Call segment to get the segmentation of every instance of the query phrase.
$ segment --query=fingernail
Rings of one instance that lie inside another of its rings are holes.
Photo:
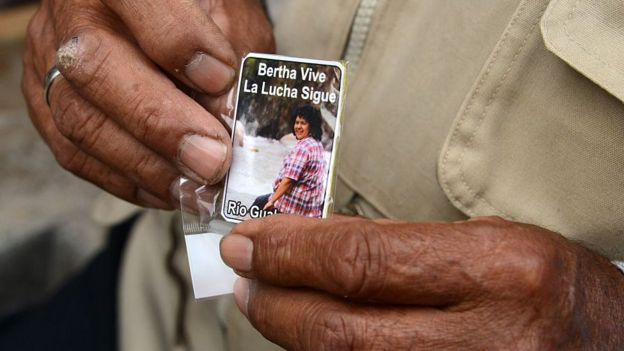
[[[244,236],[235,234],[231,234],[224,237],[221,241],[220,246],[221,256],[224,262],[230,267],[237,271],[244,273],[251,272],[252,268],[252,264],[253,242],[248,238]]]
[[[146,191],[142,189],[138,189],[136,195],[137,200],[147,206],[152,208],[163,209],[170,209],[171,207],[169,204],[163,201]]]
[[[244,278],[238,278],[234,285],[234,293],[235,301],[238,307],[242,313],[246,316],[248,316],[248,307],[250,291],[250,283],[248,279]]]
[[[222,143],[214,139],[197,135],[193,135],[186,138],[181,146],[180,157],[180,161],[187,167],[201,177],[210,184],[220,180],[218,177],[222,174],[222,170],[227,156],[227,147]],[[188,176],[193,177],[193,175]]]
[[[215,58],[207,54],[201,52],[197,52],[185,68],[185,75],[198,87],[208,93],[217,93],[225,91],[233,82],[236,74],[234,69]]]

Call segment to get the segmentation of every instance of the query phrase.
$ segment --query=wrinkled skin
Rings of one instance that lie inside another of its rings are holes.
[[[290,350],[624,350],[624,302],[624,275],[606,259],[552,232],[535,226],[511,222],[498,218],[482,218],[456,223],[416,223],[345,218],[319,220],[285,216],[273,217],[241,223],[221,242],[221,253],[225,261],[244,277],[235,286],[237,305],[264,336]]]
[[[217,118],[228,91],[234,83],[236,70],[241,57],[249,51],[272,52],[274,47],[271,27],[258,0],[169,1],[77,0],[44,0],[29,25],[22,86],[32,120],[60,164],[66,169],[117,196],[143,206],[170,209],[176,207],[175,188],[178,176],[185,175],[199,183],[212,184],[220,181],[229,165],[231,154],[228,131]],[[49,93],[50,107],[44,103],[42,83],[46,73],[57,62],[63,77],[56,79]],[[198,140],[213,140],[206,149],[194,143]],[[204,107],[188,95],[194,95],[204,102]],[[213,62],[212,66],[198,66],[202,62]]]

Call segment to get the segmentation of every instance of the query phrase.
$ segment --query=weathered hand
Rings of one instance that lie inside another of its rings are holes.
[[[181,173],[201,183],[216,183],[222,178],[230,161],[229,135],[221,122],[183,91],[210,96],[204,100],[219,106],[219,98],[232,86],[240,57],[249,50],[272,51],[274,47],[271,28],[258,0],[184,1],[62,0],[44,0],[30,23],[24,62],[23,89],[33,122],[63,167],[126,200],[146,206],[171,209],[177,202],[169,192]],[[49,95],[50,107],[43,101],[42,84],[46,71],[56,63],[63,75],[54,82]]]
[[[534,226],[509,222],[498,218],[484,218],[458,223],[414,223],[344,218],[318,220],[287,216],[273,216],[263,220],[253,220],[240,224],[222,241],[221,252],[225,261],[242,275],[252,280],[240,279],[235,286],[237,305],[265,337],[290,350],[618,350],[624,349],[624,277],[608,260],[568,241],[558,234]]]

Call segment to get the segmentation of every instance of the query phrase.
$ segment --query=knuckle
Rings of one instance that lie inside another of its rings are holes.
[[[103,84],[106,80],[105,77],[110,73],[110,67],[106,64],[112,52],[112,47],[106,41],[102,32],[96,29],[90,28],[83,28],[79,35],[73,37],[59,48],[57,52],[57,61],[58,67],[65,79],[69,81],[77,88],[90,90],[94,96],[107,93],[106,88]]]
[[[311,306],[307,312],[303,322],[300,327],[300,334],[298,349],[305,350],[353,350],[354,348],[357,333],[353,321],[349,314],[341,311],[330,311],[320,306]]]
[[[153,100],[147,97],[143,93],[137,92],[130,98],[127,104],[129,107],[129,115],[133,123],[132,128],[132,132],[139,140],[151,140],[155,138],[158,139],[164,135],[160,135],[163,130],[163,114],[164,106],[159,106],[159,102]]]
[[[530,242],[507,237],[499,252],[499,258],[503,258],[500,263],[493,265],[493,269],[490,269],[489,276],[493,280],[489,280],[496,286],[495,292],[501,296],[507,296],[515,299],[520,298],[533,298],[541,296],[546,293],[545,288],[556,276],[554,268],[557,264],[556,254],[546,246],[540,245],[540,237]]]
[[[93,149],[99,141],[106,120],[104,114],[94,107],[85,103],[82,103],[76,99],[69,98],[70,94],[62,94],[69,97],[65,99],[60,99],[56,102],[58,107],[52,110],[55,123],[61,134],[83,149]]]
[[[334,283],[339,291],[351,297],[356,297],[373,294],[376,287],[382,286],[385,267],[383,248],[379,231],[380,226],[370,221],[363,220],[344,227],[348,229],[330,242],[330,253],[326,262],[326,270],[333,273]],[[335,257],[341,257],[341,264],[335,265]]]
[[[529,251],[520,256],[521,255],[508,255],[512,258],[507,262],[509,262],[513,271],[513,275],[514,279],[521,288],[517,291],[522,295],[532,296],[541,291],[543,284],[546,280],[547,276],[548,258],[544,255],[537,252]]]
[[[288,230],[284,224],[278,222],[280,215],[267,217],[267,223],[275,227],[277,232],[284,233],[281,235],[272,235],[267,231],[256,231],[257,234],[254,240],[253,261],[253,266],[259,275],[275,283],[281,278],[289,276],[295,270],[281,268],[283,267],[290,267],[291,262],[292,253],[296,252],[297,240],[296,240],[298,232]],[[242,226],[255,223],[254,220],[237,225]],[[274,248],[280,248],[276,251]]]
[[[188,36],[192,33],[186,30],[186,27],[179,25],[179,21],[175,18],[171,17],[159,23],[159,26],[155,27],[155,30],[145,33],[145,40],[153,47],[149,48],[153,51],[160,51],[158,49],[165,45],[165,49],[177,50],[184,48],[189,42],[192,37]],[[177,52],[175,51],[162,51],[165,52]]]
[[[73,116],[77,115],[76,110],[76,102],[72,99],[59,99],[52,102],[52,106],[56,107],[52,109],[52,113],[53,119],[60,133],[64,136],[70,139],[72,138],[73,130],[72,126],[73,122]]]
[[[81,153],[78,149],[74,149],[67,147],[62,147],[52,151],[56,160],[61,167],[66,170],[76,175],[81,176],[87,163],[87,160],[84,154]]]
[[[145,153],[141,153],[136,156],[136,160],[132,166],[133,168],[133,173],[137,177],[145,180],[154,182],[156,180],[166,178],[161,174],[159,179],[158,174],[153,174],[153,170],[157,169],[157,166],[160,161],[154,154]]]
[[[157,22],[145,22],[142,24],[146,27],[136,33],[140,42],[141,48],[161,66],[170,70],[181,69],[184,65],[188,64],[188,60],[200,46],[201,48],[199,37],[197,33],[207,33],[196,26],[193,26],[193,21],[189,22],[188,18],[182,19],[173,15],[162,18]],[[180,26],[181,20],[186,22],[188,26]],[[128,6],[128,8],[135,8],[135,6]],[[196,27],[199,30],[191,30]]]

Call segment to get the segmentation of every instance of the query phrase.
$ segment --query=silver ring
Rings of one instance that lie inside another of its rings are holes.
[[[43,93],[46,104],[50,107],[49,96],[49,92],[52,85],[54,81],[57,77],[62,76],[61,73],[56,66],[55,64],[47,73],[44,82],[44,88]]]

